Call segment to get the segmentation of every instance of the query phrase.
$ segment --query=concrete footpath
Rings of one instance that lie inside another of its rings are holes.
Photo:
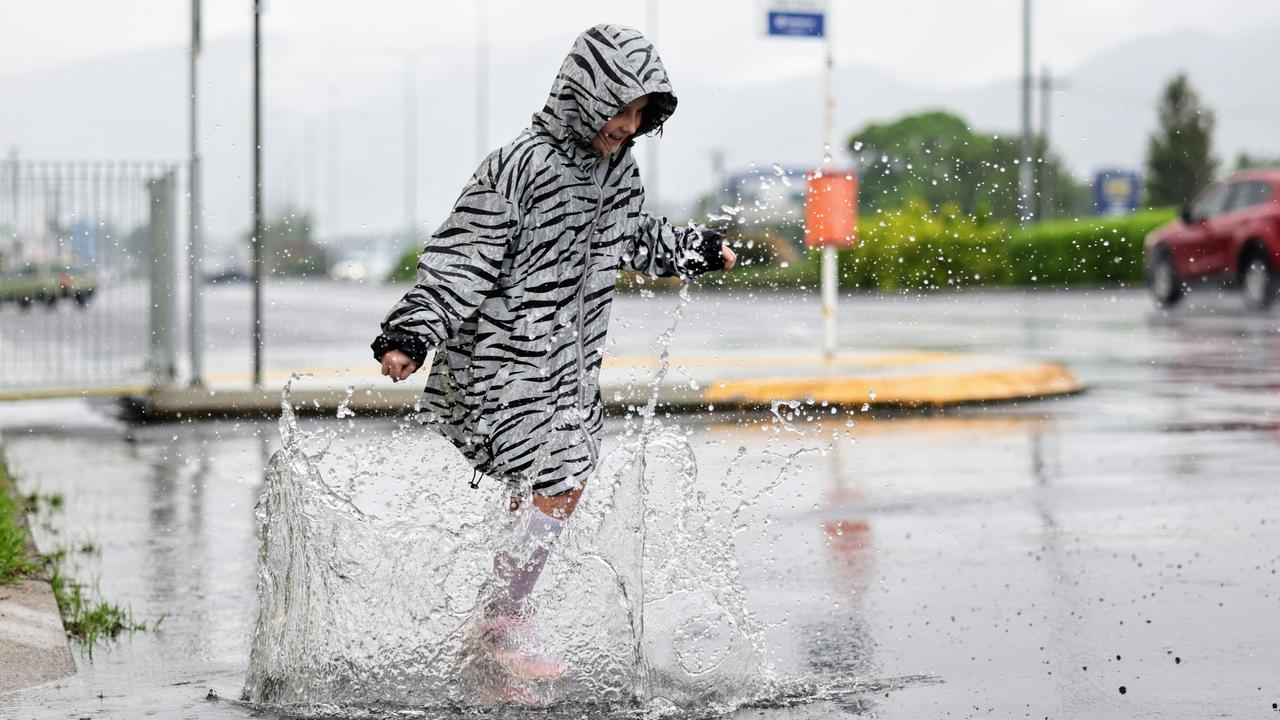
[[[925,351],[842,353],[829,360],[810,353],[763,352],[671,356],[667,372],[659,379],[662,360],[657,357],[606,357],[600,381],[603,400],[611,412],[622,412],[647,403],[656,391],[658,407],[675,412],[754,410],[769,408],[774,401],[803,401],[855,409],[928,408],[1034,399],[1075,393],[1085,389],[1072,373],[1058,364],[1007,356]],[[127,409],[140,420],[165,420],[195,418],[272,416],[279,413],[281,388],[293,372],[267,372],[261,389],[251,388],[248,376],[211,376],[204,387],[169,387],[125,398]],[[426,380],[421,372],[396,385],[365,366],[355,368],[305,368],[294,372],[311,376],[294,384],[291,397],[298,412],[332,415],[349,394],[348,407],[358,414],[395,414],[410,411]]]
[[[76,668],[50,583],[43,577],[31,577],[10,585],[0,585],[0,694],[21,690],[75,675]],[[0,478],[0,492],[9,492],[10,478]],[[34,544],[28,533],[28,550],[35,552]],[[3,438],[0,438],[0,462],[4,456]]]

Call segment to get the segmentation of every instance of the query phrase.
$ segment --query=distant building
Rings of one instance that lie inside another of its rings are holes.
[[[731,208],[736,216],[749,223],[804,222],[805,177],[813,168],[775,165],[767,168],[755,168],[729,175],[725,184],[725,198],[720,204]],[[713,214],[720,214],[728,212],[718,207],[713,209]]]

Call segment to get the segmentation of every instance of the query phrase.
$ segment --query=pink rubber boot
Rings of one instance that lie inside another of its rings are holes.
[[[547,651],[537,639],[535,625],[530,618],[496,616],[483,620],[482,637],[496,664],[505,672],[519,679],[536,682],[547,682],[556,680],[564,674],[565,666],[560,659]]]

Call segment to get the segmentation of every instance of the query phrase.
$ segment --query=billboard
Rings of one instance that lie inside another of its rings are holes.
[[[1138,208],[1141,189],[1141,178],[1138,172],[1131,170],[1110,169],[1097,172],[1093,180],[1093,207],[1096,215],[1107,216],[1124,215],[1132,213]]]

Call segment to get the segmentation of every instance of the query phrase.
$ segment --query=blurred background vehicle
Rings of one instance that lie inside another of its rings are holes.
[[[97,289],[97,278],[93,272],[77,267],[62,267],[46,264],[29,263],[8,272],[0,273],[0,303],[14,303],[25,310],[35,303],[41,303],[53,307],[61,300],[74,300],[78,306],[83,307],[87,305]]]
[[[1171,306],[1180,300],[1190,282],[1207,282],[1241,289],[1246,307],[1257,310],[1268,307],[1276,296],[1280,266],[1280,169],[1262,169],[1240,172],[1207,187],[1191,202],[1183,206],[1179,218],[1153,231],[1147,238],[1145,247],[1149,288],[1160,306]]]

